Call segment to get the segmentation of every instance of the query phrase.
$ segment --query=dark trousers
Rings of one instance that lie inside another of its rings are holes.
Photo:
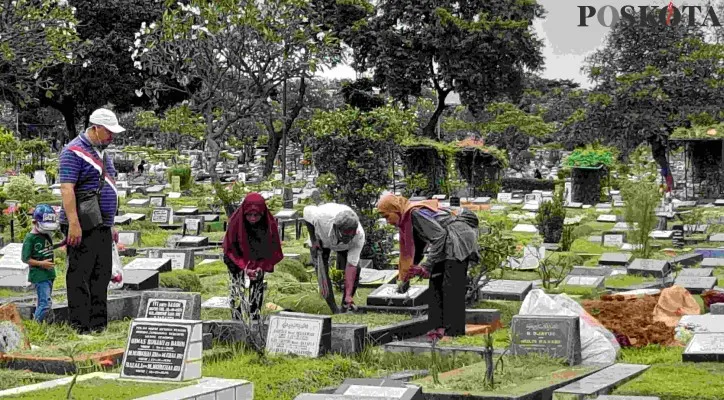
[[[263,280],[265,272],[261,271],[256,274],[256,279],[251,280],[247,298],[246,288],[244,286],[244,278],[245,272],[237,269],[238,272],[231,272],[231,283],[232,287],[231,294],[232,319],[237,320],[241,320],[244,315],[244,310],[247,306],[246,304],[248,301],[248,308],[249,316],[253,319],[258,319],[261,311],[264,295],[265,285]]]
[[[433,265],[429,282],[429,288],[431,292],[431,300],[429,305],[428,318],[433,329],[444,328],[446,336],[458,336],[465,335],[466,306],[465,301],[467,282],[467,260],[461,262],[454,260],[448,260]]]
[[[83,232],[81,243],[75,247],[67,246],[68,269],[66,276],[66,282],[70,325],[80,332],[84,333],[105,329],[108,323],[107,316],[107,292],[112,272],[112,235],[110,227],[101,226],[91,230]],[[67,235],[68,228],[66,224],[62,227],[63,233]]]

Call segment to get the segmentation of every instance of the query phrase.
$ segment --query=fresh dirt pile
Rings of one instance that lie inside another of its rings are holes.
[[[627,297],[620,295],[605,295],[599,300],[591,300],[582,302],[584,309],[593,316],[615,335],[622,347],[629,345],[635,347],[643,347],[649,344],[657,344],[665,346],[677,345],[677,341],[674,338],[674,328],[668,326],[661,322],[653,322],[653,312],[659,300],[659,296]]]

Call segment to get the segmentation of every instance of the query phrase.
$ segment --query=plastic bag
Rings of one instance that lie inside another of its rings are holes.
[[[115,243],[112,243],[112,270],[111,281],[109,282],[108,289],[112,290],[121,289],[123,286],[123,267],[122,262]]]
[[[683,287],[675,285],[662,291],[653,313],[653,321],[663,323],[670,327],[676,327],[683,315],[699,315],[701,312],[700,306],[689,292]]]
[[[614,363],[620,347],[614,334],[609,331],[597,320],[585,311],[582,306],[564,294],[550,297],[543,290],[537,289],[531,291],[526,297],[520,309],[519,315],[545,315],[568,316],[579,316],[582,364]]]

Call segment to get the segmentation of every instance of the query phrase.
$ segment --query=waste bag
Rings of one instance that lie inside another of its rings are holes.
[[[675,327],[683,315],[698,315],[701,313],[700,306],[689,292],[685,288],[675,285],[662,290],[657,304],[653,313],[654,315],[653,320],[656,322],[661,322],[670,327]]]

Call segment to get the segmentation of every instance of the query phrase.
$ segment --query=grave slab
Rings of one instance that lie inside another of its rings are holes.
[[[522,301],[528,293],[533,287],[533,283],[529,281],[501,280],[490,280],[486,285],[479,289],[479,295],[481,299],[502,300],[511,300]]]
[[[724,362],[724,333],[696,333],[687,346],[682,356],[683,362]]]
[[[710,305],[710,314],[715,315],[724,315],[724,303],[715,303]]]
[[[193,270],[195,266],[195,252],[192,250],[181,250],[167,249],[163,249],[158,251],[160,258],[167,259],[171,259],[171,266],[173,270],[184,269]]]
[[[516,315],[512,317],[511,328],[511,334],[512,338],[510,347],[513,355],[524,355],[530,353],[539,353],[546,354],[552,357],[566,359],[569,365],[577,365],[581,363],[581,346],[579,320],[579,316],[550,316]]]
[[[678,276],[675,280],[674,284],[683,287],[693,294],[700,294],[705,291],[711,289],[717,285],[717,277],[706,277],[684,276]]]
[[[618,217],[616,215],[608,214],[603,214],[598,216],[597,221],[597,222],[614,223],[616,222]]]
[[[127,202],[128,207],[146,207],[149,205],[150,199],[132,199]]]
[[[696,253],[690,253],[686,254],[680,255],[671,259],[670,263],[673,265],[680,264],[684,267],[689,267],[695,265],[703,260],[703,255]]]
[[[619,231],[623,232],[630,231],[631,229],[631,227],[625,222],[617,222],[612,229],[612,231]]]
[[[159,394],[143,397],[136,400],[228,400],[253,400],[254,388],[251,382],[243,380],[236,380],[206,377],[201,379],[198,384],[173,390]]]
[[[713,276],[714,268],[688,268],[686,269],[682,269],[678,274],[679,277],[709,277]]]
[[[412,385],[408,385],[399,381],[388,379],[346,379],[334,393],[343,395],[348,398],[353,398],[357,396],[364,396],[379,397],[400,400],[421,400],[424,398],[420,387]]]
[[[395,270],[378,270],[370,268],[360,268],[360,276],[359,285],[363,287],[376,287],[380,286],[384,284],[392,284],[396,279],[399,273]]]
[[[173,221],[173,209],[167,207],[165,208],[157,208],[153,209],[151,217],[151,222],[156,224],[165,225],[171,224]]]
[[[149,193],[159,193],[163,191],[165,187],[164,185],[156,185],[146,188],[146,192]]]
[[[137,258],[132,261],[123,267],[124,271],[141,270],[145,270],[163,272],[168,272],[172,270],[172,264],[170,259],[166,258]]]
[[[603,253],[599,259],[598,264],[604,266],[628,266],[633,254],[628,253]]]
[[[695,333],[724,333],[724,315],[683,315],[677,326],[683,327]]]
[[[171,381],[179,382],[201,378],[202,350],[202,320],[163,320],[143,318],[136,318],[131,324],[129,331],[129,338],[121,369],[121,378],[158,381]]]
[[[204,219],[199,217],[185,217],[183,222],[185,229],[187,235],[192,235],[197,236],[201,235],[204,229]]]
[[[114,224],[117,225],[126,225],[131,223],[132,221],[131,217],[127,215],[120,215],[114,217]]]
[[[145,214],[135,213],[127,213],[123,215],[130,217],[132,221],[141,221],[145,220],[146,216]]]
[[[657,278],[663,278],[671,273],[671,265],[668,261],[651,259],[636,259],[628,266],[627,270],[628,274],[631,274],[645,276],[649,276]]]
[[[124,270],[123,277],[123,289],[128,290],[138,290],[136,291],[156,289],[159,287],[159,272],[151,270]]]
[[[638,376],[651,367],[647,365],[629,364],[624,364],[618,363],[604,369],[554,391],[554,394],[565,394],[574,395],[580,398],[601,394],[609,393],[614,388]]]
[[[607,267],[593,267],[575,266],[568,275],[571,276],[597,276],[606,277],[612,274],[612,269]]]
[[[140,245],[141,239],[141,231],[118,231],[118,235],[119,243],[125,246],[135,246]],[[128,219],[130,222],[130,217]]]
[[[198,247],[207,246],[209,243],[209,238],[205,236],[185,236],[181,238],[176,242],[176,247],[180,248],[191,247]]]
[[[584,276],[570,275],[565,278],[563,285],[574,286],[580,286],[598,288],[603,288],[604,286],[605,276]]]
[[[190,215],[197,215],[199,211],[200,210],[196,207],[183,207],[180,209],[173,212],[177,215],[187,216]]]
[[[152,207],[166,207],[166,195],[153,195],[149,196],[149,205]]]
[[[699,266],[704,267],[712,267],[710,268],[724,267],[724,258],[704,258]]]
[[[655,230],[650,233],[649,237],[653,238],[654,239],[671,239],[674,233],[674,231],[663,231]]]
[[[398,293],[397,284],[384,284],[372,292],[367,298],[367,306],[385,306],[408,307],[413,307],[428,304],[430,293],[428,286],[420,285],[411,285],[406,293]]]
[[[710,242],[724,242],[724,233],[717,233],[711,235],[708,240]]]
[[[636,396],[616,395],[604,395],[596,398],[595,400],[660,400],[660,398],[659,397],[647,396]]]
[[[138,318],[170,319],[201,320],[201,293],[160,291],[145,291],[141,293],[141,298],[138,313]]]
[[[620,248],[624,243],[626,239],[626,234],[622,232],[605,232],[602,237],[603,247],[615,247]]]
[[[272,315],[269,320],[269,328],[266,341],[266,349],[271,353],[294,354],[316,358],[329,352],[331,348],[331,317],[307,314],[286,312],[282,312]]]

